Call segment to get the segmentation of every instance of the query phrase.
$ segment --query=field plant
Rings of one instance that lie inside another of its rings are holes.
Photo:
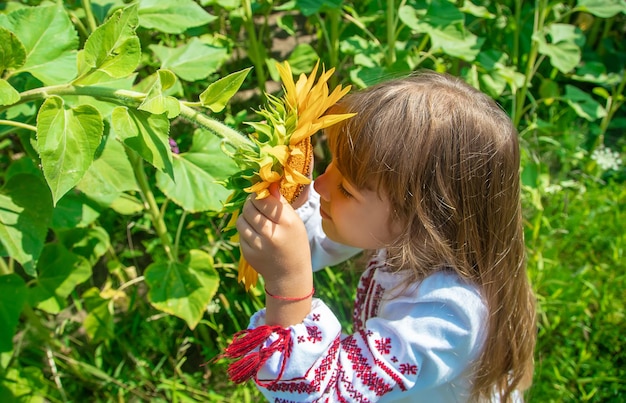
[[[425,67],[459,76],[495,98],[510,115],[520,131],[529,273],[538,298],[539,328],[534,385],[526,394],[528,401],[619,401],[626,393],[625,309],[623,299],[626,282],[624,223],[626,219],[625,169],[626,3],[622,0],[521,1],[375,0],[258,0],[108,0],[52,1],[25,0],[0,3],[0,401],[176,401],[255,402],[263,399],[252,385],[234,386],[225,378],[225,364],[217,358],[235,332],[246,328],[249,316],[263,306],[262,287],[245,290],[237,281],[238,246],[223,234],[231,216],[221,211],[230,193],[222,184],[238,169],[222,143],[248,144],[249,122],[262,119],[256,111],[266,102],[265,92],[280,94],[275,61],[288,60],[295,74],[309,73],[317,61],[336,70],[331,83],[363,87]],[[349,331],[351,300],[360,264],[351,262],[315,274],[317,294],[329,302]],[[316,170],[323,169],[327,161],[322,135],[317,137]]]

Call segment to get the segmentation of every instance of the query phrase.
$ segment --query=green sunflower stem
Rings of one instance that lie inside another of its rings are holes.
[[[143,199],[157,235],[161,241],[167,256],[170,261],[177,261],[177,256],[174,255],[174,247],[169,236],[165,222],[150,186],[145,172],[142,158],[132,150],[127,149],[127,154],[130,160],[132,166],[136,181],[140,189],[141,193]]]
[[[145,93],[133,91],[94,86],[77,86],[65,84],[63,85],[42,87],[22,92],[18,102],[9,106],[14,106],[18,104],[43,99],[54,95],[61,96],[89,96],[97,99],[132,108],[137,108],[146,97]],[[220,121],[212,118],[203,113],[192,108],[183,101],[179,101],[180,107],[180,116],[189,121],[197,125],[210,131],[221,138],[234,147],[238,148],[243,147],[254,148],[255,144],[247,137]],[[0,107],[0,112],[9,107]]]

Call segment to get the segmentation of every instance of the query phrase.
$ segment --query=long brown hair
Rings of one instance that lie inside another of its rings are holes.
[[[394,210],[392,219],[403,224],[404,234],[387,248],[391,264],[398,270],[410,270],[417,282],[437,269],[452,268],[461,276],[479,287],[489,310],[487,337],[480,357],[474,365],[473,400],[488,400],[496,392],[504,402],[510,400],[512,391],[525,389],[531,384],[536,333],[534,297],[526,273],[520,193],[518,135],[508,116],[492,99],[457,78],[432,72],[420,72],[409,77],[387,81],[349,95],[335,107],[341,111],[357,112],[357,116],[333,126],[326,131],[338,169],[357,187],[373,189],[388,198]]]

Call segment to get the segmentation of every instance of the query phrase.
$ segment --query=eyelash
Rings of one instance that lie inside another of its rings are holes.
[[[338,188],[341,193],[346,197],[349,198],[353,197],[351,193],[349,193],[341,183],[339,183]]]

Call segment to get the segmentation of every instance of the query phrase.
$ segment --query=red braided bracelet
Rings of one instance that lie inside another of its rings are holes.
[[[286,297],[282,296],[274,295],[271,293],[265,288],[265,292],[268,296],[279,300],[286,301],[295,302],[304,300],[312,296],[314,296],[313,295],[315,291],[314,287],[313,287],[310,293],[307,295],[303,297]]]

